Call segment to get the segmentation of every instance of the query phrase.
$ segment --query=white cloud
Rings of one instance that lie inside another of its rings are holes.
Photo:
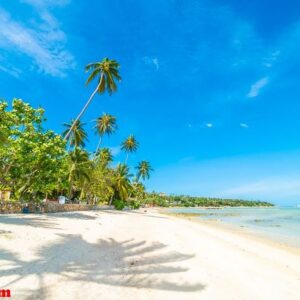
[[[157,70],[159,70],[160,66],[158,58],[155,57],[153,58],[147,56],[146,55],[143,59],[145,63],[145,64],[149,65],[153,65],[156,69]]]
[[[212,128],[213,126],[213,124],[211,123],[206,123],[205,126],[209,128]]]
[[[61,77],[65,75],[67,70],[74,67],[75,63],[72,55],[68,51],[64,49],[65,39],[65,35],[63,31],[61,31],[55,18],[45,9],[40,9],[40,17],[42,21],[37,24],[34,28],[29,27],[19,22],[15,21],[9,13],[2,9],[0,9],[0,47],[10,53],[23,54],[30,58],[34,67],[40,71],[53,76],[57,76]],[[6,66],[2,66],[2,71],[9,68]],[[34,2],[38,3],[40,1],[26,1],[29,2]]]
[[[253,98],[258,96],[262,88],[266,86],[269,82],[269,81],[268,77],[264,77],[256,82],[252,85],[248,94],[247,95],[248,98]]]
[[[249,128],[249,125],[245,123],[240,123],[240,126],[244,128]]]

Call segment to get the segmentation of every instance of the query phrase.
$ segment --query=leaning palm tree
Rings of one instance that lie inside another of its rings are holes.
[[[102,141],[102,138],[105,134],[109,136],[110,135],[115,132],[116,128],[117,130],[116,117],[113,116],[109,114],[103,113],[102,116],[97,118],[96,123],[95,130],[96,128],[96,133],[100,136],[98,144],[96,149],[96,153],[98,152],[100,145]]]
[[[71,132],[75,123],[79,120],[87,109],[94,97],[96,93],[103,94],[106,90],[110,95],[117,90],[117,86],[115,80],[120,81],[121,77],[118,70],[120,66],[116,60],[111,60],[105,57],[101,62],[91,63],[86,66],[85,69],[86,72],[91,71],[91,73],[86,82],[86,86],[90,83],[96,78],[98,82],[95,89],[81,111],[75,120],[73,125],[67,133],[64,138],[67,139]]]
[[[137,182],[142,178],[143,180],[151,178],[150,177],[150,172],[153,171],[153,170],[149,162],[147,161],[141,161],[136,168],[137,170],[137,174],[136,179],[137,177]]]
[[[75,121],[75,123],[72,119],[71,123],[64,123],[64,125],[66,128],[66,129],[63,133],[63,135],[66,135],[69,131],[70,133],[67,138],[70,147],[74,146],[76,148],[81,146],[82,147],[86,146],[85,145],[85,140],[87,140],[87,134],[84,129],[83,126],[86,124],[84,123],[83,123],[79,120]]]
[[[138,143],[134,136],[134,135],[131,134],[121,145],[121,149],[126,153],[126,157],[125,162],[126,164],[128,159],[129,153],[131,153],[136,152],[138,147]]]

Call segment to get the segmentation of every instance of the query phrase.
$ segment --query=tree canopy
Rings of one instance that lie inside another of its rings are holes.
[[[78,119],[66,141],[60,135],[51,130],[44,130],[44,124],[45,120],[43,108],[34,108],[20,99],[13,99],[11,108],[6,101],[0,101],[0,189],[11,190],[13,199],[23,201],[40,201],[45,198],[57,198],[60,194],[67,195],[72,200],[84,201],[90,203],[107,203],[112,204],[116,201],[130,202],[136,195],[133,190],[134,183],[130,171],[130,167],[125,164],[120,164],[114,167],[112,166],[113,158],[112,151],[107,147],[99,148],[95,156],[85,149],[87,138],[87,134],[84,128],[84,124]],[[115,117],[106,113],[102,115],[106,127],[100,129],[102,134],[109,134],[115,131],[116,126]],[[73,121],[69,124],[65,123],[66,132],[72,127]],[[144,191],[145,187],[141,185],[140,190]]]

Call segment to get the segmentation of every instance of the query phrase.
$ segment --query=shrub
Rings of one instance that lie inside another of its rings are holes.
[[[125,206],[125,202],[121,200],[116,200],[115,202],[114,200],[114,205],[115,209],[119,210],[123,210]]]
[[[140,201],[136,200],[132,200],[131,202],[130,200],[129,206],[134,209],[136,209],[140,208],[141,204]]]

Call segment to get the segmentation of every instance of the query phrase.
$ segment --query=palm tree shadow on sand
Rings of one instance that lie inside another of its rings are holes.
[[[37,252],[38,259],[28,262],[22,261],[12,254],[5,253],[3,259],[11,262],[11,268],[0,271],[0,280],[7,286],[12,286],[27,277],[34,275],[38,277],[39,283],[39,288],[33,292],[25,289],[17,292],[22,299],[31,299],[35,296],[41,299],[46,299],[48,294],[51,292],[45,278],[48,275],[58,275],[69,281],[78,281],[105,285],[154,289],[177,291],[186,292],[191,292],[203,290],[205,286],[199,283],[181,282],[174,282],[168,279],[164,280],[159,279],[156,275],[161,274],[167,275],[173,273],[185,272],[189,269],[177,265],[193,257],[193,255],[189,255],[176,252],[167,251],[167,246],[161,243],[156,243],[148,244],[144,241],[136,241],[132,240],[122,241],[117,241],[111,238],[107,240],[101,239],[96,243],[90,243],[85,240],[79,235],[68,235],[60,234],[61,239],[56,243],[42,247]],[[12,275],[16,276],[14,280],[4,282],[3,279]],[[110,259],[112,255],[115,259]],[[177,266],[172,266],[173,262]]]

